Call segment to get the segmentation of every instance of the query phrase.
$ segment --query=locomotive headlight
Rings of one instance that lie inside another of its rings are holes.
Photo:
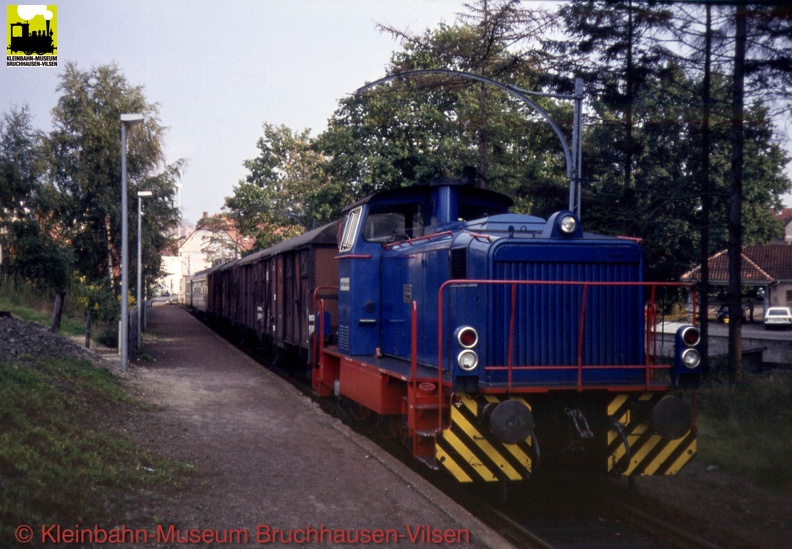
[[[469,349],[461,351],[457,357],[457,361],[460,368],[465,371],[469,372],[475,369],[478,365],[478,356],[476,352]]]
[[[700,342],[700,333],[699,329],[693,326],[689,326],[682,329],[681,336],[682,342],[687,346],[696,347]]]
[[[575,217],[571,215],[566,215],[560,220],[559,227],[562,233],[566,235],[571,235],[576,231],[577,227],[577,221]]]
[[[696,349],[690,348],[692,349],[686,349],[682,354],[682,362],[685,367],[689,369],[694,369],[698,367],[701,361],[701,357],[699,351]]]
[[[682,326],[677,330],[675,338],[675,352],[674,367],[672,371],[674,385],[680,387],[697,387],[702,373],[702,355],[698,348],[701,342],[701,334],[699,329],[694,326]]]
[[[478,336],[477,331],[473,328],[469,326],[463,326],[465,327],[458,328],[456,334],[459,345],[466,349],[471,349],[475,347],[478,343]]]

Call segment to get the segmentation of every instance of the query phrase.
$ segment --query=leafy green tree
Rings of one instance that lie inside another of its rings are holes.
[[[397,80],[343,100],[317,144],[326,157],[325,171],[337,194],[353,199],[381,190],[428,181],[436,177],[461,175],[465,166],[476,166],[478,185],[513,195],[520,210],[546,214],[566,206],[568,192],[562,149],[551,129],[537,114],[506,92],[478,82],[441,75],[422,75]],[[533,26],[547,14],[520,9],[517,2],[480,2],[454,25],[442,24],[420,36],[412,36],[388,29],[402,40],[402,49],[393,55],[389,73],[394,74],[417,69],[450,69],[474,73],[527,89],[535,89],[544,83],[541,69],[544,53],[530,46]],[[554,118],[566,123],[571,135],[571,107],[544,98],[537,101]]]
[[[73,261],[72,251],[65,242],[56,240],[33,219],[23,219],[17,221],[14,226],[14,245],[11,249],[13,254],[10,269],[11,274],[19,277],[44,291],[55,292],[65,291],[68,285]]]
[[[61,239],[56,218],[51,209],[53,194],[49,192],[44,181],[45,168],[41,134],[32,129],[28,107],[13,108],[0,122],[0,244],[2,248],[3,268],[9,276],[31,284],[41,290],[55,295],[57,303],[61,303],[67,286],[74,258],[68,244]],[[60,322],[58,317],[57,322],[53,322],[53,328],[56,332]]]
[[[91,282],[102,276],[114,279],[120,261],[121,185],[120,114],[125,113],[142,113],[146,119],[141,127],[133,127],[128,134],[127,158],[130,243],[136,240],[135,204],[138,190],[151,190],[156,198],[147,200],[146,227],[154,230],[145,231],[144,238],[147,272],[151,275],[160,268],[159,252],[164,246],[163,232],[177,223],[178,213],[173,204],[176,182],[185,166],[184,160],[166,166],[163,153],[165,129],[159,122],[157,105],[147,101],[142,86],[131,85],[116,65],[105,65],[82,71],[74,63],[66,63],[58,89],[61,94],[53,111],[53,129],[47,141],[52,183],[60,198],[55,211],[75,253],[77,271]],[[131,267],[130,272],[134,278],[135,269]]]
[[[672,4],[627,2],[573,2],[563,5],[555,18],[511,1],[477,2],[452,25],[442,24],[417,36],[383,27],[400,41],[400,49],[393,54],[388,75],[419,69],[449,69],[472,72],[524,88],[570,93],[573,73],[588,77],[587,116],[584,143],[584,220],[587,230],[644,237],[649,279],[674,279],[696,262],[702,218],[701,179],[705,171],[712,190],[708,191],[713,248],[725,245],[729,179],[731,115],[730,82],[722,54],[712,66],[708,95],[703,95],[700,65],[683,62],[685,56],[664,47],[671,34],[691,22],[679,19]],[[261,156],[248,166],[257,185],[240,186],[228,207],[251,220],[250,230],[272,230],[252,215],[257,209],[274,208],[271,194],[294,195],[282,189],[300,178],[286,176],[296,161],[282,151],[303,155],[319,155],[309,171],[312,176],[295,203],[304,211],[318,212],[313,219],[328,220],[337,217],[342,206],[373,192],[423,182],[439,176],[458,176],[466,165],[478,168],[478,184],[514,196],[518,210],[545,216],[567,205],[568,188],[563,159],[557,139],[545,122],[523,104],[501,90],[446,75],[425,75],[397,79],[342,100],[327,129],[313,141],[304,133],[297,148],[292,131],[266,129]],[[758,243],[766,238],[769,212],[790,184],[782,172],[787,159],[778,145],[768,104],[757,101],[750,105],[752,123],[746,131],[749,147],[751,214],[746,216],[745,234]],[[571,134],[571,107],[543,97],[538,103]],[[701,107],[707,101],[711,114],[710,145],[703,161]],[[535,45],[540,39],[565,55],[554,59]],[[567,31],[569,40],[549,42],[547,29]],[[723,32],[715,32],[718,52],[724,51]],[[696,39],[679,47],[694,48]],[[553,26],[560,21],[568,26],[564,30]]]
[[[250,173],[235,187],[233,196],[226,198],[226,207],[231,211],[237,227],[242,233],[255,237],[255,249],[261,249],[312,228],[317,223],[328,220],[325,203],[317,196],[324,193],[322,167],[325,159],[316,152],[308,131],[295,132],[283,125],[279,126],[263,123],[263,136],[256,142],[260,155],[243,163]]]
[[[681,68],[663,71],[663,76],[647,79],[644,91],[636,97],[636,127],[633,138],[642,152],[634,158],[634,187],[627,201],[621,186],[612,182],[618,181],[621,167],[619,138],[604,124],[590,126],[585,140],[587,167],[594,180],[585,197],[584,217],[587,227],[608,234],[620,234],[644,238],[647,277],[652,280],[674,280],[700,260],[699,234],[702,199],[699,186],[701,124],[697,114],[699,106],[691,101],[696,84]],[[758,244],[769,241],[774,225],[770,211],[777,207],[779,197],[789,189],[789,181],[782,171],[788,160],[777,141],[775,129],[766,107],[758,102],[749,109],[751,122],[746,132],[746,146],[751,152],[746,155],[746,173],[750,173],[750,207],[746,209],[743,225],[747,241]],[[730,150],[731,111],[726,77],[716,73],[713,77],[714,105],[712,109],[711,138],[713,145],[707,174],[711,185],[711,246],[721,250],[727,243],[727,218],[730,178]]]
[[[637,120],[636,101],[644,84],[661,70],[669,56],[662,42],[656,38],[666,27],[672,15],[669,8],[659,2],[635,2],[631,0],[576,0],[562,5],[559,12],[565,21],[568,40],[550,42],[555,50],[563,54],[560,60],[562,64],[561,70],[569,70],[567,55],[572,56],[574,70],[583,77],[594,96],[607,107],[610,114],[608,123],[619,132],[621,178],[626,200],[632,196],[629,190],[633,187],[634,161],[641,153],[641,146],[634,135]]]
[[[0,220],[9,224],[16,218],[21,218],[30,215],[38,198],[44,172],[42,159],[41,140],[42,136],[32,128],[29,108],[25,106],[20,108],[14,107],[0,121],[0,183]]]

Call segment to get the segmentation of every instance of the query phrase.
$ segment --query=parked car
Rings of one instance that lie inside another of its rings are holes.
[[[770,307],[765,311],[764,321],[765,329],[769,329],[775,327],[783,328],[784,327],[792,327],[792,308],[783,306],[778,306],[774,307]]]

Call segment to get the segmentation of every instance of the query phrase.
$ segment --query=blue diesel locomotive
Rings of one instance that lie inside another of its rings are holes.
[[[681,285],[643,282],[643,251],[635,241],[585,233],[576,214],[561,210],[548,219],[509,213],[512,199],[461,180],[442,179],[430,183],[381,192],[346,207],[343,222],[315,230],[244,259],[208,272],[208,314],[235,330],[253,335],[258,341],[303,357],[309,364],[312,387],[319,397],[335,398],[362,415],[374,415],[420,459],[431,467],[447,470],[459,482],[521,481],[541,468],[568,467],[617,476],[676,474],[696,454],[696,433],[690,396],[700,374],[699,331],[691,325],[677,331],[675,355],[662,362],[657,349],[655,297],[661,287]]]

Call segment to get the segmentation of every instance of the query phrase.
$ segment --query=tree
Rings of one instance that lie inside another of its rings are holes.
[[[751,79],[760,89],[765,90],[779,84],[783,86],[782,95],[788,97],[789,84],[792,79],[792,42],[789,38],[792,27],[792,19],[788,10],[773,6],[748,8],[744,3],[738,3],[734,13],[734,57],[732,83],[732,100],[731,169],[732,175],[729,214],[729,273],[728,300],[731,311],[742,310],[742,295],[741,278],[743,234],[743,208],[745,165],[745,79]],[[742,382],[742,318],[738,315],[731,315],[737,321],[729,323],[729,350],[728,367],[731,382]]]
[[[558,20],[510,1],[476,3],[452,25],[443,24],[416,36],[383,26],[401,42],[386,73],[439,68],[473,72],[528,89],[570,93],[574,73],[588,76],[587,115],[584,144],[584,220],[587,230],[645,238],[647,277],[651,280],[674,280],[696,263],[701,250],[725,245],[727,238],[726,217],[728,202],[731,121],[730,66],[715,54],[706,96],[702,90],[701,64],[687,62],[687,58],[698,59],[697,27],[678,17],[673,4],[627,2],[576,2],[563,5]],[[459,176],[467,165],[478,167],[478,184],[514,196],[517,210],[546,216],[566,206],[568,191],[563,159],[556,137],[545,123],[508,94],[476,82],[433,74],[397,79],[342,100],[324,133],[300,146],[307,154],[320,156],[310,171],[312,187],[300,197],[301,208],[321,207],[321,219],[336,218],[342,206],[377,191],[429,181],[438,176]],[[787,160],[778,144],[771,103],[756,101],[747,106],[751,123],[746,125],[746,186],[752,202],[743,215],[745,240],[760,243],[769,238],[767,216],[790,185],[782,170]],[[552,44],[564,55],[554,58],[532,46],[557,20],[567,22],[570,39]],[[277,152],[274,133],[259,166],[275,182],[295,160]],[[258,185],[238,193],[240,213],[273,206]],[[538,103],[556,120],[571,128],[571,107],[543,97]],[[702,147],[702,103],[710,105],[709,146]],[[717,53],[726,50],[725,33],[715,26],[712,33]],[[678,52],[668,47],[672,31],[685,38]],[[699,244],[701,224],[707,224],[709,243]],[[709,187],[702,198],[702,178],[706,175]],[[706,203],[711,214],[703,216],[700,208]]]
[[[728,220],[729,236],[728,244],[729,268],[728,300],[730,309],[728,366],[731,381],[742,381],[742,318],[735,311],[742,311],[741,265],[742,261],[742,208],[744,161],[744,95],[747,25],[747,13],[744,5],[738,4],[735,13],[735,40],[732,85],[731,183]]]
[[[562,150],[550,127],[533,111],[504,91],[477,82],[445,76],[423,76],[397,80],[343,100],[317,144],[326,157],[325,171],[333,185],[346,191],[350,200],[381,190],[428,181],[440,176],[460,176],[467,165],[477,167],[477,182],[480,186],[507,193],[516,198],[517,209],[546,215],[566,206],[568,193]],[[442,24],[420,36],[413,36],[388,28],[402,43],[402,50],[394,53],[388,73],[394,74],[417,69],[453,69],[477,74],[527,89],[535,89],[545,83],[540,68],[545,54],[529,45],[535,44],[535,27],[548,16],[543,12],[520,10],[518,2],[482,2],[468,8],[473,12],[453,25]],[[571,135],[572,106],[541,97],[537,102],[557,120],[566,123]]]
[[[32,128],[29,109],[26,105],[20,108],[13,107],[9,113],[5,114],[0,122],[0,222],[11,223],[16,218],[27,217],[34,209],[34,204],[38,197],[43,177],[43,157],[41,147],[42,136]]]
[[[261,249],[312,228],[318,222],[331,219],[335,211],[330,205],[316,196],[322,194],[323,176],[321,169],[324,159],[316,150],[307,130],[297,133],[286,127],[263,123],[263,136],[256,142],[260,155],[243,163],[250,173],[235,187],[233,196],[226,198],[226,206],[231,212],[241,233],[255,236],[255,249]]]
[[[57,313],[67,286],[73,261],[73,255],[66,242],[59,238],[57,219],[52,213],[53,194],[49,192],[44,182],[44,155],[42,149],[42,135],[32,129],[28,107],[13,108],[0,122],[0,245],[3,249],[4,270],[11,276],[25,281],[45,292],[55,294],[55,309]],[[59,313],[53,316],[52,331],[57,331],[60,323]]]
[[[628,199],[633,185],[633,161],[642,152],[634,136],[636,118],[635,102],[645,82],[660,71],[668,55],[661,43],[654,39],[657,33],[666,28],[671,15],[667,7],[657,2],[576,0],[562,6],[559,11],[565,22],[570,40],[550,42],[551,47],[563,54],[563,70],[568,70],[567,56],[571,55],[577,61],[575,69],[584,79],[592,93],[612,112],[609,123],[614,130],[620,130],[621,153],[620,158],[622,185]]]
[[[120,203],[121,183],[120,114],[125,113],[142,113],[146,119],[143,125],[130,131],[128,143],[129,204],[136,204],[137,190],[151,190],[156,198],[147,205],[146,226],[154,228],[145,239],[148,273],[159,269],[159,250],[164,247],[163,233],[178,222],[178,213],[173,204],[175,185],[186,163],[182,160],[170,165],[165,165],[163,148],[165,129],[159,122],[157,105],[148,102],[141,86],[130,85],[116,64],[106,65],[83,71],[72,63],[66,63],[58,89],[61,93],[53,112],[53,130],[47,140],[51,184],[60,197],[55,211],[65,238],[70,242],[75,254],[77,271],[91,282],[102,276],[114,281],[120,260]],[[132,220],[134,208],[130,208],[130,227],[137,227]],[[131,241],[137,237],[133,229],[129,232]]]
[[[208,238],[203,239],[204,244],[201,251],[212,266],[219,265],[239,258],[243,250],[241,239],[241,234],[236,228],[233,217],[227,214],[203,218],[198,221],[196,228],[210,233]]]
[[[725,108],[730,105],[731,63],[721,52],[730,49],[724,31],[710,22],[701,27],[706,14],[688,6],[657,3],[607,2],[579,1],[563,5],[560,11],[567,23],[570,39],[551,43],[556,50],[572,56],[571,63],[591,82],[589,106],[593,112],[588,123],[584,164],[592,181],[587,211],[587,225],[606,232],[614,230],[635,236],[663,238],[655,244],[675,252],[653,256],[652,243],[646,243],[649,276],[677,277],[688,258],[672,230],[694,233],[706,223],[704,244],[708,256],[712,249],[726,243],[726,225],[716,226],[710,240],[708,219],[726,219],[727,172],[732,113]],[[752,215],[743,220],[744,231],[757,243],[766,238],[767,216],[789,184],[783,174],[784,156],[775,143],[775,133],[766,101],[752,103],[751,146],[758,154],[746,160],[754,166],[757,177],[751,179]],[[651,231],[656,216],[645,218],[643,212],[669,215],[669,230]],[[657,205],[678,203],[675,209],[658,210]],[[709,62],[714,42],[719,53]],[[700,197],[706,177],[705,196]],[[707,83],[701,82],[705,71]],[[754,35],[761,42],[768,40]]]

